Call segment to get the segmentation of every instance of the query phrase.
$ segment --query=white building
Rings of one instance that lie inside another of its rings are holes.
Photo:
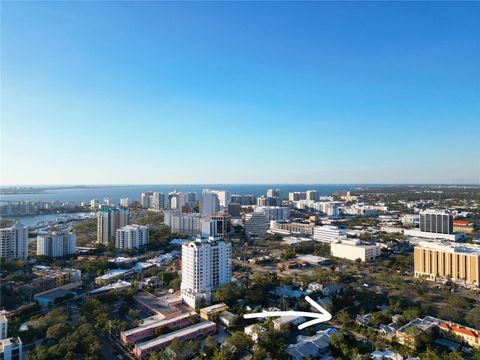
[[[208,192],[217,195],[220,207],[224,208],[225,209],[231,201],[231,196],[228,190],[212,190],[206,189],[202,191],[204,192]]]
[[[127,225],[123,227],[116,230],[115,244],[116,248],[121,248],[119,249],[128,248],[128,249],[139,248],[145,245],[149,242],[149,230],[147,226],[132,224],[134,225]]]
[[[416,214],[406,214],[401,218],[403,225],[408,226],[413,226],[418,225],[420,220],[420,216]]]
[[[109,241],[114,240],[117,229],[126,226],[129,222],[129,210],[124,208],[115,208],[107,207],[109,208],[104,208],[97,212],[97,242],[107,245]]]
[[[381,252],[380,248],[374,245],[364,245],[358,240],[354,239],[352,240],[342,240],[335,242],[331,244],[331,252],[332,256],[350,260],[355,261],[357,258],[364,262],[367,261],[372,260],[379,256]]]
[[[256,199],[257,206],[280,206],[282,202],[280,198],[278,197],[266,197],[262,196]]]
[[[199,238],[195,240],[182,245],[182,274],[181,291],[183,300],[191,307],[197,307],[201,302],[210,303],[211,299],[211,294],[219,286],[230,282],[232,274],[231,263],[231,244],[220,240],[216,240],[212,238],[206,239]]]
[[[8,329],[8,320],[3,312],[0,312],[0,340],[4,339],[7,337]]]
[[[270,222],[271,220],[280,221],[282,222],[289,221],[290,217],[290,208],[288,207],[274,206],[257,206],[254,211],[258,213],[264,213],[266,217],[266,222]]]
[[[271,198],[274,197],[281,198],[281,190],[277,188],[278,189],[268,189],[266,193],[266,196]]]
[[[318,201],[320,197],[320,193],[316,190],[309,190],[307,191],[306,192],[306,200]]]
[[[94,209],[98,209],[100,204],[99,200],[95,199],[91,199],[93,200],[90,200],[90,208]]]
[[[191,235],[196,235],[200,234],[202,217],[201,214],[196,213],[192,213],[182,214],[180,210],[164,210],[164,223],[171,228],[171,231],[175,233]]]
[[[61,257],[76,253],[76,235],[72,232],[52,232],[54,233],[38,235],[37,238],[37,255],[41,256],[39,255],[54,257]]]
[[[347,236],[346,230],[340,229],[336,226],[330,225],[326,225],[322,226],[315,226],[314,229],[313,236],[314,240],[321,242],[327,243],[331,243],[336,241]]]
[[[142,192],[141,197],[141,205],[142,207],[147,209],[151,207],[152,195],[153,197],[153,192]]]
[[[336,218],[340,215],[340,210],[339,212],[340,206],[344,203],[338,202],[326,201],[322,201],[320,202],[316,202],[314,205],[314,209],[327,215],[331,217]]]
[[[289,201],[295,201],[306,200],[306,192],[290,192],[288,197]]]
[[[200,212],[202,216],[207,216],[216,213],[220,210],[220,205],[219,198],[217,194],[212,192],[209,190],[204,190],[202,193],[200,203]]]
[[[0,258],[17,259],[27,259],[28,253],[28,229],[22,223],[18,222],[13,225],[13,226],[5,228],[0,229]]]
[[[150,197],[150,204],[149,208],[153,209],[154,210],[162,210],[167,208],[166,198],[164,193],[155,192],[154,191]]]
[[[125,207],[125,208],[129,207],[130,203],[130,202],[129,198],[121,198],[119,203],[121,207]]]
[[[20,338],[7,338],[8,330],[8,320],[3,312],[0,312],[0,360],[19,360],[23,359],[23,348],[22,343]]]
[[[255,212],[251,213],[245,214],[244,225],[245,223],[245,232],[248,238],[252,239],[253,238],[262,238],[265,236],[267,228],[267,219],[265,213],[261,212]]]

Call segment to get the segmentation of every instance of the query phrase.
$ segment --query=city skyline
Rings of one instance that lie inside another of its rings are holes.
[[[479,88],[478,3],[185,3],[2,3],[1,44],[1,185],[218,184],[480,184],[480,155]]]

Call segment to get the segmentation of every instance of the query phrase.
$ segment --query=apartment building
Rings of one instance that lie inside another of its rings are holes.
[[[28,229],[22,223],[18,222],[13,225],[13,226],[0,229],[0,258],[17,259],[22,259],[26,260],[28,255]]]
[[[107,245],[110,240],[115,240],[116,230],[129,224],[129,210],[125,208],[119,208],[107,207],[101,209],[97,214],[97,242]]]
[[[202,218],[201,214],[195,213],[191,213],[185,214],[178,210],[165,210],[164,213],[164,223],[171,228],[171,231],[175,233],[190,235],[196,235],[200,234],[201,230],[201,224]]]
[[[436,281],[449,279],[455,282],[469,286],[480,287],[480,246],[468,244],[429,242],[421,242],[414,248],[414,273],[415,277],[424,277],[429,280]]]
[[[274,233],[286,234],[313,235],[314,225],[312,224],[292,222],[286,222],[270,221],[270,231]]]
[[[232,274],[231,263],[231,244],[223,241],[212,238],[206,239],[197,238],[196,240],[182,245],[182,274],[181,291],[183,300],[190,306],[194,308],[203,300],[207,305],[211,300],[211,292],[215,291],[217,287],[230,282]]]
[[[257,206],[254,211],[258,213],[264,213],[266,217],[266,221],[269,222],[273,220],[275,221],[279,221],[284,222],[289,221],[290,217],[290,208],[288,207],[274,206]]]
[[[117,229],[115,239],[115,244],[116,248],[123,249],[128,249],[139,248],[149,243],[149,230],[147,226],[132,224],[134,225],[127,225],[121,228]]]
[[[76,235],[72,232],[54,232],[49,234],[42,234],[37,236],[37,255],[40,255],[54,257],[63,257],[72,254],[76,253]]]

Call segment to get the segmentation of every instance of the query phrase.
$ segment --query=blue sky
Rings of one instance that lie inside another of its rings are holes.
[[[304,183],[480,183],[480,3],[441,2],[313,3],[236,2],[214,3],[106,2],[1,2],[1,184]]]

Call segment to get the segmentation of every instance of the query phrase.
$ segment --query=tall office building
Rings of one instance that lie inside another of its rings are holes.
[[[116,248],[123,249],[127,248],[128,249],[139,248],[149,243],[149,230],[147,226],[132,224],[134,225],[127,225],[116,230],[115,243]]]
[[[150,208],[154,210],[162,210],[167,208],[165,193],[153,192],[151,196],[150,197],[150,204],[149,208]]]
[[[437,233],[446,234],[453,234],[453,217],[452,215],[442,211],[429,210],[420,213],[420,231],[425,232]]]
[[[478,288],[480,285],[480,245],[448,243],[428,242],[421,242],[414,249],[414,273],[415,277],[424,277],[429,280],[439,280],[450,279],[455,282],[470,286],[474,286]]]
[[[129,210],[124,208],[102,208],[97,214],[97,242],[107,245],[110,240],[115,240],[115,235],[117,229],[128,225],[129,221]]]
[[[307,191],[306,192],[306,200],[318,201],[320,197],[320,193],[316,190],[309,190]]]
[[[52,232],[54,233],[38,235],[37,238],[37,255],[40,255],[54,257],[61,257],[76,253],[76,235],[72,232]]]
[[[22,223],[18,222],[13,225],[13,226],[5,228],[0,229],[0,258],[17,259],[27,259],[28,253],[28,230]]]
[[[257,206],[254,211],[258,213],[264,213],[266,217],[266,222],[270,222],[272,220],[284,222],[289,221],[290,217],[290,208],[288,207],[274,206]]]
[[[249,239],[259,238],[263,238],[265,236],[267,228],[267,219],[265,213],[261,212],[254,212],[252,213],[245,214],[244,225],[245,229],[245,233]]]
[[[181,292],[183,300],[191,307],[198,307],[202,302],[206,304],[210,303],[212,293],[219,286],[230,282],[232,274],[231,263],[231,244],[220,240],[199,238],[186,244],[182,245],[182,271]]]
[[[202,222],[201,236],[204,237],[224,238],[227,234],[231,232],[231,216],[226,213],[216,213],[218,214],[213,214],[203,219]]]
[[[220,209],[220,205],[218,195],[215,193],[211,192],[208,190],[204,190],[202,193],[200,203],[200,212],[202,216],[206,216],[217,213]]]
[[[266,193],[266,196],[272,198],[276,197],[277,198],[281,198],[281,190],[277,188],[278,189],[268,189]]]

